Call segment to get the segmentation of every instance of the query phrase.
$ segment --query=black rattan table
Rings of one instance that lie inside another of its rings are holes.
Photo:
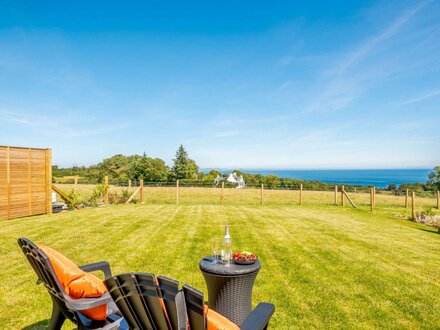
[[[239,265],[232,262],[228,267],[218,262],[212,263],[213,257],[206,257],[200,261],[199,266],[205,279],[208,290],[208,304],[210,308],[223,315],[236,324],[240,326],[241,324],[252,311],[252,291],[254,283],[261,266],[259,259],[253,265]]]

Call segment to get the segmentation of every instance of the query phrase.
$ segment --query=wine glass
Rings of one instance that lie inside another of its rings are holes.
[[[219,248],[220,242],[218,238],[213,238],[211,239],[212,249],[212,261],[213,263],[217,263],[218,258]]]

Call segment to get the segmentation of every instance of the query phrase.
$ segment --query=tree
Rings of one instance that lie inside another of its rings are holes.
[[[279,186],[281,182],[279,177],[274,175],[267,175],[265,178],[265,186],[268,188],[275,188]]]
[[[169,168],[166,166],[164,161],[158,158],[153,158],[147,157],[144,153],[144,156],[140,156],[136,155],[134,156],[130,156],[129,175],[131,180],[138,180],[142,179],[147,182],[153,182],[166,181],[168,177],[169,172]]]
[[[144,152],[144,156],[137,155],[125,156],[120,154],[103,160],[102,162],[98,164],[99,176],[101,179],[106,175],[108,175],[111,182],[122,184],[126,184],[129,179],[138,181],[138,180],[142,179],[147,182],[167,181],[169,173],[169,169],[165,164],[163,160],[156,158],[150,158]]]
[[[173,177],[176,179],[197,179],[198,167],[194,160],[190,159],[187,152],[181,144],[176,153],[172,170]]]
[[[221,174],[219,171],[215,170],[211,170],[210,172],[206,174],[204,173],[200,173],[199,176],[199,180],[204,181],[202,182],[213,184],[218,175],[222,175]]]
[[[396,191],[398,189],[397,186],[398,185],[391,183],[393,184],[389,184],[387,190],[390,191]]]
[[[434,186],[438,190],[440,190],[440,166],[436,166],[433,170],[429,175],[429,180],[428,182]]]

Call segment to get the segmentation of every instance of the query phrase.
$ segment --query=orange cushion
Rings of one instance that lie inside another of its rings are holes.
[[[97,277],[80,269],[75,263],[57,251],[46,246],[38,245],[38,246],[46,255],[49,259],[57,277],[67,294],[73,299],[99,297],[107,291],[107,290],[103,282]],[[80,312],[89,318],[95,320],[105,320],[107,316],[107,304],[102,305],[85,310],[81,310]]]
[[[225,317],[218,313],[213,310],[209,309],[207,305],[205,305],[205,313],[207,320],[207,329],[210,330],[237,330],[241,329],[234,323],[229,320]]]
[[[44,252],[49,259],[54,270],[61,284],[64,288],[72,281],[77,279],[84,275],[84,271],[83,271],[72,261],[57,251],[46,246],[39,245],[38,247]]]
[[[98,278],[92,274],[86,272],[84,275],[77,279],[69,283],[65,288],[66,293],[73,298],[84,298],[101,297],[107,290],[103,282]]]

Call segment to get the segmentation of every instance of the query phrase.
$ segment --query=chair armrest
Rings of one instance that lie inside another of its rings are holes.
[[[272,315],[274,314],[275,308],[273,304],[265,303],[260,303],[248,316],[241,325],[240,330],[262,330],[266,328]]]
[[[98,262],[79,266],[79,268],[86,272],[91,272],[99,270],[103,272],[105,276],[105,279],[110,278],[112,275],[109,263],[105,261],[100,261],[102,262]]]
[[[87,298],[73,299],[67,295],[64,295],[66,300],[68,304],[70,304],[72,308],[80,311],[105,304],[110,303],[113,301],[108,292],[107,292],[100,297],[94,298]]]

